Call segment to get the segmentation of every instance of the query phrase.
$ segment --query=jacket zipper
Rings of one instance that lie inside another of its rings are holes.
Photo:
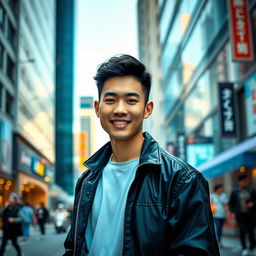
[[[79,202],[78,200],[78,205],[76,215],[75,229],[74,232],[74,243],[73,256],[75,256],[76,252],[76,241],[77,231],[76,233],[77,229],[78,219],[79,209],[82,195],[81,197],[81,195],[80,193]],[[86,181],[86,179],[84,179],[81,189],[81,192],[83,192],[83,188]],[[90,175],[87,176],[87,177],[88,178]]]
[[[125,247],[124,249],[125,243],[125,239],[126,225],[127,209],[127,202],[126,204],[125,210],[124,223],[124,238],[123,242],[124,241],[123,245],[122,256],[126,255],[124,253]],[[154,166],[154,163],[150,162],[146,162],[141,164],[137,167],[136,171],[136,175],[135,177],[136,179],[136,177],[138,174],[138,169],[142,166],[148,164],[153,164]],[[135,181],[135,180],[135,178],[131,185],[128,192],[127,199],[126,201],[128,202],[130,192],[131,188],[133,185]]]

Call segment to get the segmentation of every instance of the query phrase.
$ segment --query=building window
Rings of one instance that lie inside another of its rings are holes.
[[[8,39],[12,46],[16,47],[15,40],[15,31],[11,23],[10,22],[9,20],[8,23]]]
[[[12,117],[14,117],[14,100],[12,96],[7,92],[6,95],[6,113],[10,115]]]
[[[15,66],[13,62],[8,55],[7,60],[7,74],[9,78],[12,82],[15,82],[15,71],[14,73]]]
[[[5,30],[4,26],[5,20],[5,15],[3,7],[0,5],[0,28],[4,31]]]
[[[15,15],[17,11],[17,0],[7,0],[7,1],[9,5],[11,10],[12,10]]]
[[[0,42],[0,70],[3,71],[4,57],[4,48],[2,44]]]

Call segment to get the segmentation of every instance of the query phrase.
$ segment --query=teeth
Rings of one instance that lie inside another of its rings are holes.
[[[126,121],[113,121],[114,124],[119,125],[123,125],[129,123]]]

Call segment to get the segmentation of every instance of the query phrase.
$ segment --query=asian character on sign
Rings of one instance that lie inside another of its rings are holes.
[[[244,55],[248,54],[249,49],[248,48],[248,44],[245,42],[239,42],[239,44],[238,42],[236,46],[237,48],[237,52],[240,54],[246,54]]]
[[[244,1],[242,0],[233,0],[233,5],[237,7],[243,7],[244,5]]]
[[[233,114],[233,109],[231,105],[232,90],[228,88],[226,88],[222,91],[223,109],[223,113],[224,121],[223,119],[224,131],[226,132],[230,132],[234,131],[234,126],[235,126],[233,118],[234,112]]]
[[[236,18],[241,19],[245,19],[244,12],[242,8],[237,8],[235,11]]]
[[[241,19],[240,19],[236,22],[236,26],[238,30],[243,31],[245,28],[245,21]]]

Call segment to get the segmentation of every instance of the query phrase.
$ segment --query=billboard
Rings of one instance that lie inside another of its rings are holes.
[[[238,61],[249,61],[253,60],[253,45],[252,40],[251,29],[250,18],[248,8],[248,0],[228,0],[229,18],[230,30],[231,36],[230,34],[232,48],[233,60]]]
[[[229,137],[236,136],[236,122],[235,111],[234,96],[234,92],[233,83],[218,83],[219,91],[219,98],[221,125],[221,135],[224,137]]]
[[[1,118],[0,119],[0,171],[5,173],[10,174],[12,173],[12,161],[13,139],[13,127],[11,122],[5,119]]]
[[[247,135],[250,136],[256,133],[256,74],[253,74],[245,83],[245,91],[246,105],[246,109],[247,127]]]

